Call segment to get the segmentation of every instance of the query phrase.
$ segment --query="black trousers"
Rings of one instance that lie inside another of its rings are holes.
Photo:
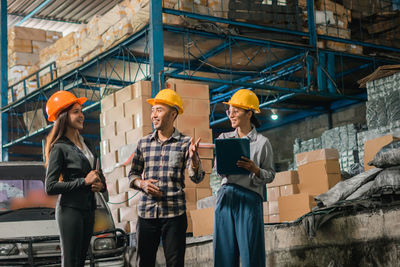
[[[137,225],[137,263],[138,267],[154,267],[155,265],[157,249],[160,243],[160,237],[162,241],[167,267],[184,267],[184,260],[186,243],[187,218],[185,212],[184,214],[173,218],[169,218],[147,219],[139,217]]]
[[[79,267],[84,266],[86,257],[93,232],[94,220],[94,210],[81,210],[69,207],[61,206],[57,205],[56,212],[56,219],[59,227],[60,233],[62,257],[62,267]]]

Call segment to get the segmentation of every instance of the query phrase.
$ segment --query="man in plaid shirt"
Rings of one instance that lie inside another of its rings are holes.
[[[132,161],[131,169],[129,173],[130,187],[141,190],[145,193],[141,197],[138,207],[137,240],[137,262],[139,267],[150,267],[155,266],[156,253],[161,236],[166,260],[168,266],[184,266],[184,261],[187,223],[184,187],[184,173],[187,166],[191,180],[197,183],[203,181],[204,175],[197,152],[200,139],[195,143],[192,138],[181,134],[173,125],[177,115],[183,113],[181,97],[172,89],[165,89],[160,91],[154,99],[150,99],[146,101],[153,105],[151,117],[155,131],[151,134],[140,139]]]

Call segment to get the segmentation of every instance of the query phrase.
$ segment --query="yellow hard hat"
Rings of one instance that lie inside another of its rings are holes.
[[[159,91],[155,98],[149,99],[147,99],[147,102],[152,105],[154,105],[158,103],[166,104],[170,106],[178,109],[178,114],[182,114],[183,112],[183,106],[181,97],[173,90],[171,89],[164,89],[160,91]]]
[[[239,90],[234,94],[233,95],[229,101],[230,102],[222,102],[225,104],[230,105],[247,110],[253,110],[257,113],[260,113],[259,104],[259,100],[255,93],[250,90],[246,89],[243,89]]]

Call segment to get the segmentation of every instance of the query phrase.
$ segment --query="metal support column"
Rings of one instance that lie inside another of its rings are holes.
[[[335,63],[335,55],[333,54],[328,54],[327,57],[327,71],[331,78],[335,80],[336,84],[338,82],[336,82]],[[336,93],[336,88],[333,82],[329,79],[327,79],[329,93]]]
[[[326,69],[326,53],[322,52],[318,52],[318,62],[319,60],[317,67],[317,75],[318,91],[322,91],[322,92],[326,91],[326,85],[327,78],[325,72],[324,74],[324,69]]]
[[[162,13],[162,1],[156,0],[151,0],[150,3],[150,63],[151,73],[152,95],[154,98],[158,91],[164,87],[164,64],[163,41],[163,36]]]
[[[8,52],[7,29],[7,0],[0,0],[0,52],[0,68],[1,78],[0,83],[1,97],[1,101],[0,106],[1,108],[7,105],[8,91]],[[0,133],[1,146],[0,157],[0,162],[4,161],[8,161],[8,149],[2,147],[4,144],[8,143],[8,116],[6,112],[1,112],[0,119],[0,126],[1,124]]]
[[[314,1],[312,0],[307,0],[307,12],[308,22],[309,40],[309,44],[314,48],[318,47],[317,46],[317,40],[316,27],[314,15]],[[312,83],[313,83],[313,79],[314,61],[312,57],[307,56],[307,79],[308,87],[309,89]]]

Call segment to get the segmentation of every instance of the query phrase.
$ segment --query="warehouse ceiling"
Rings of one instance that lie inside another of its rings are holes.
[[[19,26],[59,31],[65,35],[72,31],[76,31],[80,23],[86,23],[95,15],[103,15],[117,4],[123,1],[120,0],[7,0],[8,23],[8,27],[14,26],[27,16],[33,14],[32,16],[19,25]]]

